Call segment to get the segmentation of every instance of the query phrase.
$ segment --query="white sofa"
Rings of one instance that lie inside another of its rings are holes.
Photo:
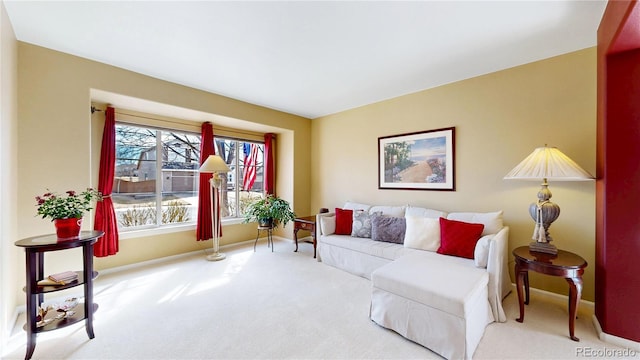
[[[317,214],[316,231],[318,261],[372,280],[371,319],[380,325],[393,330],[447,358],[471,358],[484,332],[486,325],[494,321],[505,323],[506,319],[501,300],[512,290],[507,265],[507,248],[509,228],[502,223],[502,212],[486,213],[454,212],[450,213],[419,207],[372,206],[348,201],[342,208],[335,210],[341,212],[337,217],[335,212]],[[463,226],[473,227],[468,224],[482,224],[481,238],[474,244],[473,259],[437,253],[442,249],[439,239],[440,233],[436,226],[440,221],[442,226],[463,222]],[[405,223],[403,243],[387,242],[375,233],[398,238],[398,234],[387,235],[379,228],[385,224],[383,217],[395,224]],[[339,216],[344,224],[343,209],[351,210],[357,220],[353,222],[352,234],[336,234],[336,220]],[[371,227],[371,239],[362,228]]]

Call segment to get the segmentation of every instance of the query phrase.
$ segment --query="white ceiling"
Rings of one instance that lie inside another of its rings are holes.
[[[592,46],[596,45],[596,32],[607,1],[414,1],[410,2],[326,1],[228,1],[38,1],[3,0],[18,40],[94,60],[165,80],[310,118],[314,118]]]

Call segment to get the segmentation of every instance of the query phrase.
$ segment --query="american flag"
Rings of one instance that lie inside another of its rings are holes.
[[[243,147],[244,159],[243,182],[243,190],[247,191],[251,190],[256,179],[257,170],[258,145],[249,143],[244,143]]]

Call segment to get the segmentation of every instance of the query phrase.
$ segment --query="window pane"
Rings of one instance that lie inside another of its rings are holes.
[[[242,191],[258,192],[262,194],[263,188],[263,170],[264,146],[265,145],[247,142],[241,142],[239,146],[243,149],[240,163],[242,178],[240,181]]]
[[[156,201],[155,197],[156,179],[156,159],[155,155],[156,131],[139,127],[116,125],[116,159],[114,184],[112,197],[119,227],[133,227],[156,224]]]
[[[232,139],[219,138],[215,138],[215,142],[216,154],[220,155],[230,168],[230,170],[223,179],[220,189],[221,193],[221,213],[222,217],[233,218],[242,217],[245,208],[254,199],[263,196],[264,148],[264,144],[240,141]]]
[[[146,128],[128,125],[116,124],[116,165],[112,197],[120,230],[127,229],[158,226],[164,224],[194,222],[197,216],[197,200],[200,136],[193,134]],[[157,160],[161,160],[159,169]]]
[[[162,131],[162,138],[163,159],[162,166],[162,213],[161,224],[192,222],[197,218],[197,209],[198,203],[197,198],[200,139],[197,135],[174,132]]]
[[[235,182],[235,165],[237,149],[237,141],[228,139],[214,138],[216,154],[222,158],[231,170],[227,175],[222,177],[220,188],[220,214],[222,218],[236,217],[236,208],[235,203],[236,195],[235,193],[237,186]]]
[[[242,150],[242,154],[239,159],[238,186],[242,190],[239,194],[240,198],[239,203],[239,216],[243,216],[245,208],[252,202],[263,195],[264,153],[264,145],[250,142],[240,142],[239,146]]]

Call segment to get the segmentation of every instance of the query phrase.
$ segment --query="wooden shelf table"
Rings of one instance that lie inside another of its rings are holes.
[[[99,274],[93,270],[93,247],[97,240],[105,234],[101,231],[82,231],[77,237],[66,239],[58,239],[56,235],[37,236],[23,239],[15,242],[16,246],[25,248],[26,258],[26,319],[25,329],[27,333],[27,347],[25,359],[30,359],[35,349],[37,333],[62,328],[76,323],[85,320],[85,328],[90,340],[95,337],[93,327],[93,314],[97,309],[97,304],[93,304],[93,280]],[[61,286],[38,285],[38,281],[44,279],[44,252],[57,251],[69,249],[82,246],[83,256],[83,270],[78,272],[78,279]],[[72,288],[83,284],[84,302],[74,315],[57,320],[40,327],[37,326],[38,309],[44,301],[44,294]]]

